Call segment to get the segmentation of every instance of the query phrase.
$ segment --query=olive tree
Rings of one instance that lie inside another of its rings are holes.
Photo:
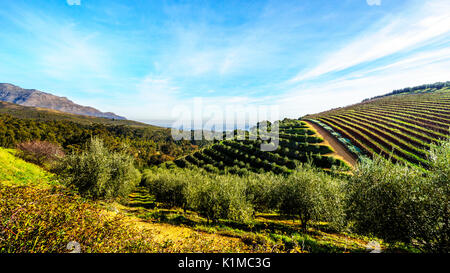
[[[418,210],[417,201],[426,182],[421,171],[403,164],[396,164],[391,161],[380,156],[376,156],[373,160],[366,158],[359,163],[347,186],[348,191],[347,210],[348,217],[354,224],[354,228],[358,233],[374,235],[388,241],[398,241],[409,242],[413,236],[414,225],[416,225],[415,216]]]
[[[215,174],[206,176],[201,180],[192,180],[187,186],[187,201],[190,208],[207,218],[208,222],[211,220],[215,222],[220,219],[229,219],[244,222],[250,221],[253,214],[253,209],[250,203],[246,197],[246,187],[244,179],[236,175],[219,175]]]
[[[94,199],[110,199],[118,197],[126,197],[135,187],[140,181],[140,173],[134,166],[134,159],[124,151],[114,152],[109,151],[104,145],[102,140],[98,138],[92,138],[87,146],[86,150],[80,153],[73,153],[66,156],[60,163],[55,170],[67,185],[76,189],[82,195]]]
[[[343,226],[344,212],[342,187],[342,182],[338,179],[332,177],[323,172],[308,165],[304,165],[299,167],[289,176],[284,179],[280,180],[276,193],[280,198],[279,208],[280,213],[294,217],[298,217],[301,221],[302,229],[306,232],[308,224],[311,220],[328,222],[331,227],[338,229]]]

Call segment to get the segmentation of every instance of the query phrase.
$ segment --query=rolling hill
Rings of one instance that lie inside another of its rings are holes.
[[[196,145],[204,145],[208,141],[176,141],[172,138],[171,129],[154,126],[130,120],[122,120],[71,114],[49,109],[35,107],[31,107],[0,101],[0,147],[13,148],[19,143],[31,141],[46,141],[58,143],[68,152],[81,149],[86,141],[95,136],[101,137],[110,148],[117,148],[124,144],[128,146],[130,153],[134,155],[139,165],[144,166],[158,164],[198,149]]]
[[[155,128],[166,129],[165,128],[154,126],[139,122],[130,120],[122,119],[114,119],[82,115],[67,113],[55,110],[44,108],[28,106],[24,106],[17,104],[1,101],[0,102],[0,114],[7,114],[17,118],[28,119],[34,119],[44,121],[69,121],[87,125],[96,123],[100,124],[111,125],[125,125],[139,127],[150,127]]]
[[[257,137],[251,138],[252,134],[258,134],[255,130],[246,133],[245,139],[241,139],[237,137],[220,141],[195,153],[185,156],[174,161],[177,166],[183,168],[193,166],[199,167],[211,172],[227,171],[231,173],[243,174],[249,171],[258,173],[271,172],[278,174],[283,173],[289,173],[296,168],[298,163],[304,163],[310,161],[315,165],[327,169],[333,166],[344,166],[348,168],[350,164],[337,156],[334,151],[314,129],[304,122],[296,120],[285,119],[279,122],[279,135],[271,136],[272,140],[278,138],[279,144],[274,151],[261,151],[260,145],[270,142],[266,140],[262,140],[261,135]]]
[[[357,156],[366,155],[380,154],[386,157],[390,157],[397,162],[404,162],[426,168],[428,164],[427,153],[431,143],[448,137],[450,125],[450,82],[425,85],[394,91],[388,94],[365,100],[361,103],[304,117],[305,121],[313,122],[325,129],[347,146],[350,151]]]

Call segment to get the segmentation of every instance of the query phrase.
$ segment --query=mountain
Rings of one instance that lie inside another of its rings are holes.
[[[0,101],[8,102],[26,106],[45,108],[78,115],[98,117],[112,119],[124,120],[127,119],[110,112],[102,112],[92,107],[79,105],[64,97],[57,96],[34,89],[26,89],[7,83],[0,83]]]

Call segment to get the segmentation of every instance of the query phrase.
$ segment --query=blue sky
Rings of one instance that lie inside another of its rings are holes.
[[[136,1],[52,0],[40,1],[0,0],[0,81],[40,90],[67,97],[78,103],[92,106],[137,120],[151,122],[173,118],[172,111],[176,106],[189,104],[193,98],[202,97],[204,104],[217,105],[239,104],[244,105],[279,105],[280,117],[296,117],[358,102],[365,98],[389,92],[394,89],[450,79],[450,1],[444,0],[417,1],[413,0],[340,0],[216,1]]]

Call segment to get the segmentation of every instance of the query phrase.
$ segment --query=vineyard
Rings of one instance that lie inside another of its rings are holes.
[[[412,88],[408,90],[395,91],[391,94],[364,101],[362,103],[342,108],[336,109],[305,117],[305,120],[315,123],[347,140],[351,144],[346,146],[356,146],[357,151],[369,156],[375,153],[391,158],[396,162],[405,162],[411,165],[427,168],[429,164],[427,154],[431,144],[440,139],[446,138],[449,134],[450,120],[450,83],[441,83],[421,88]]]
[[[236,136],[230,140],[226,140],[218,141],[213,145],[174,161],[177,166],[182,168],[191,167],[199,167],[211,172],[221,172],[225,171],[234,174],[244,174],[248,172],[264,173],[265,172],[272,172],[276,174],[286,174],[291,172],[300,163],[310,162],[314,165],[325,169],[329,169],[335,166],[350,168],[345,162],[332,156],[333,150],[329,146],[322,144],[324,140],[318,136],[316,132],[308,127],[306,123],[298,120],[293,120],[285,119],[279,123],[279,134],[270,136],[270,133],[264,137],[258,130],[254,131],[246,132],[245,136],[240,139]],[[276,140],[279,144],[274,151],[261,151],[261,145],[269,143]]]

